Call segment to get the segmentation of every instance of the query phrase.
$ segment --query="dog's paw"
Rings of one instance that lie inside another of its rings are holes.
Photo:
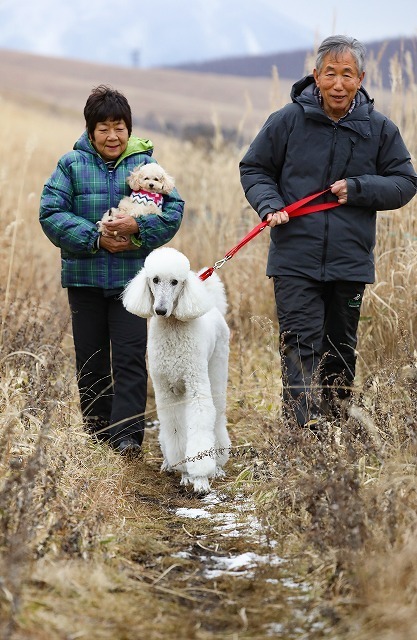
[[[111,208],[105,212],[100,220],[96,222],[97,227],[99,232],[103,235],[108,235],[103,224],[105,222],[112,222],[114,219],[115,214],[118,210],[114,208]]]
[[[102,221],[109,222],[110,222],[114,221],[117,216],[118,212],[119,214],[119,209],[114,207],[112,208],[111,208],[106,212],[102,218]]]
[[[160,471],[162,472],[166,472],[171,473],[174,471],[173,469],[169,464],[167,460],[164,460],[161,466]]]
[[[191,478],[188,474],[184,473],[183,473],[181,477],[180,485],[183,486],[187,486],[192,483],[192,479]]]
[[[210,484],[208,478],[205,476],[199,476],[189,479],[192,481],[193,485],[194,492],[198,494],[206,494],[210,492],[211,488],[210,489]]]

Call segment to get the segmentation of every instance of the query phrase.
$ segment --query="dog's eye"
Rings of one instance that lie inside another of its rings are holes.
[[[159,282],[159,277],[154,277],[153,279],[153,283],[156,284],[160,283]]]
[[[172,286],[176,286],[178,284],[178,280],[174,279],[172,281],[171,279],[171,284]]]

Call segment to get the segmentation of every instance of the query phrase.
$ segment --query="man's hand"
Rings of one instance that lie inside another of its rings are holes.
[[[288,213],[284,210],[283,211],[279,211],[272,213],[267,214],[266,222],[267,221],[268,222],[268,226],[273,227],[277,225],[284,224],[288,223],[289,219],[289,217]]]
[[[331,191],[338,199],[339,204],[347,204],[347,183],[346,179],[342,179],[335,182],[330,186]]]

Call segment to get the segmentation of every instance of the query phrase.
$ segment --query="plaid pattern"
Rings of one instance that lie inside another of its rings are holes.
[[[40,211],[40,221],[43,231],[53,244],[61,249],[61,281],[63,287],[76,286],[98,287],[105,289],[116,289],[124,287],[137,273],[150,251],[169,242],[178,230],[182,220],[184,203],[175,189],[164,199],[162,215],[143,216],[136,219],[139,227],[138,249],[112,254],[103,249],[96,249],[98,234],[96,223],[109,208],[116,207],[122,197],[131,194],[126,179],[135,166],[156,161],[152,159],[153,146],[151,142],[131,136],[126,151],[119,159],[111,172],[89,141],[85,131],[74,146],[74,150],[66,154],[60,159],[54,172],[45,185],[41,196]]]

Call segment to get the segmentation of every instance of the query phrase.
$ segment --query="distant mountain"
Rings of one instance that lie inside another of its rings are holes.
[[[301,48],[295,51],[277,52],[269,54],[223,58],[199,63],[192,63],[177,65],[176,68],[200,73],[212,73],[224,75],[255,77],[271,77],[273,67],[277,68],[279,77],[293,80],[301,77],[307,73],[311,73],[314,64],[313,49]],[[403,82],[407,85],[410,81],[417,83],[417,76],[412,79],[413,69],[417,71],[417,38],[397,38],[366,43],[367,53],[367,75],[364,83],[382,88],[390,88],[392,83],[392,76],[398,74],[398,68],[402,68]]]
[[[132,108],[135,134],[155,139],[155,132],[179,136],[182,140],[200,138],[211,139],[219,127],[225,136],[246,135],[250,138],[277,105],[281,106],[288,101],[290,82],[284,80],[280,83],[281,94],[274,97],[274,104],[271,103],[271,80],[267,78],[232,77],[214,74],[201,74],[170,69],[139,69],[23,53],[0,48],[0,102],[3,97],[30,108],[45,110],[54,117],[64,116],[77,121],[81,133],[85,125],[83,114],[85,102],[92,88],[100,84],[108,84],[123,92],[127,97]]]
[[[49,56],[56,56],[106,64],[145,68],[240,55],[257,55],[312,46],[314,42],[314,32],[297,23],[296,16],[293,22],[279,12],[279,3],[273,0],[159,0],[155,5],[129,0],[118,0],[114,3],[97,0],[72,0],[68,2],[53,0],[37,0],[31,3],[2,0],[0,4],[0,47]]]

